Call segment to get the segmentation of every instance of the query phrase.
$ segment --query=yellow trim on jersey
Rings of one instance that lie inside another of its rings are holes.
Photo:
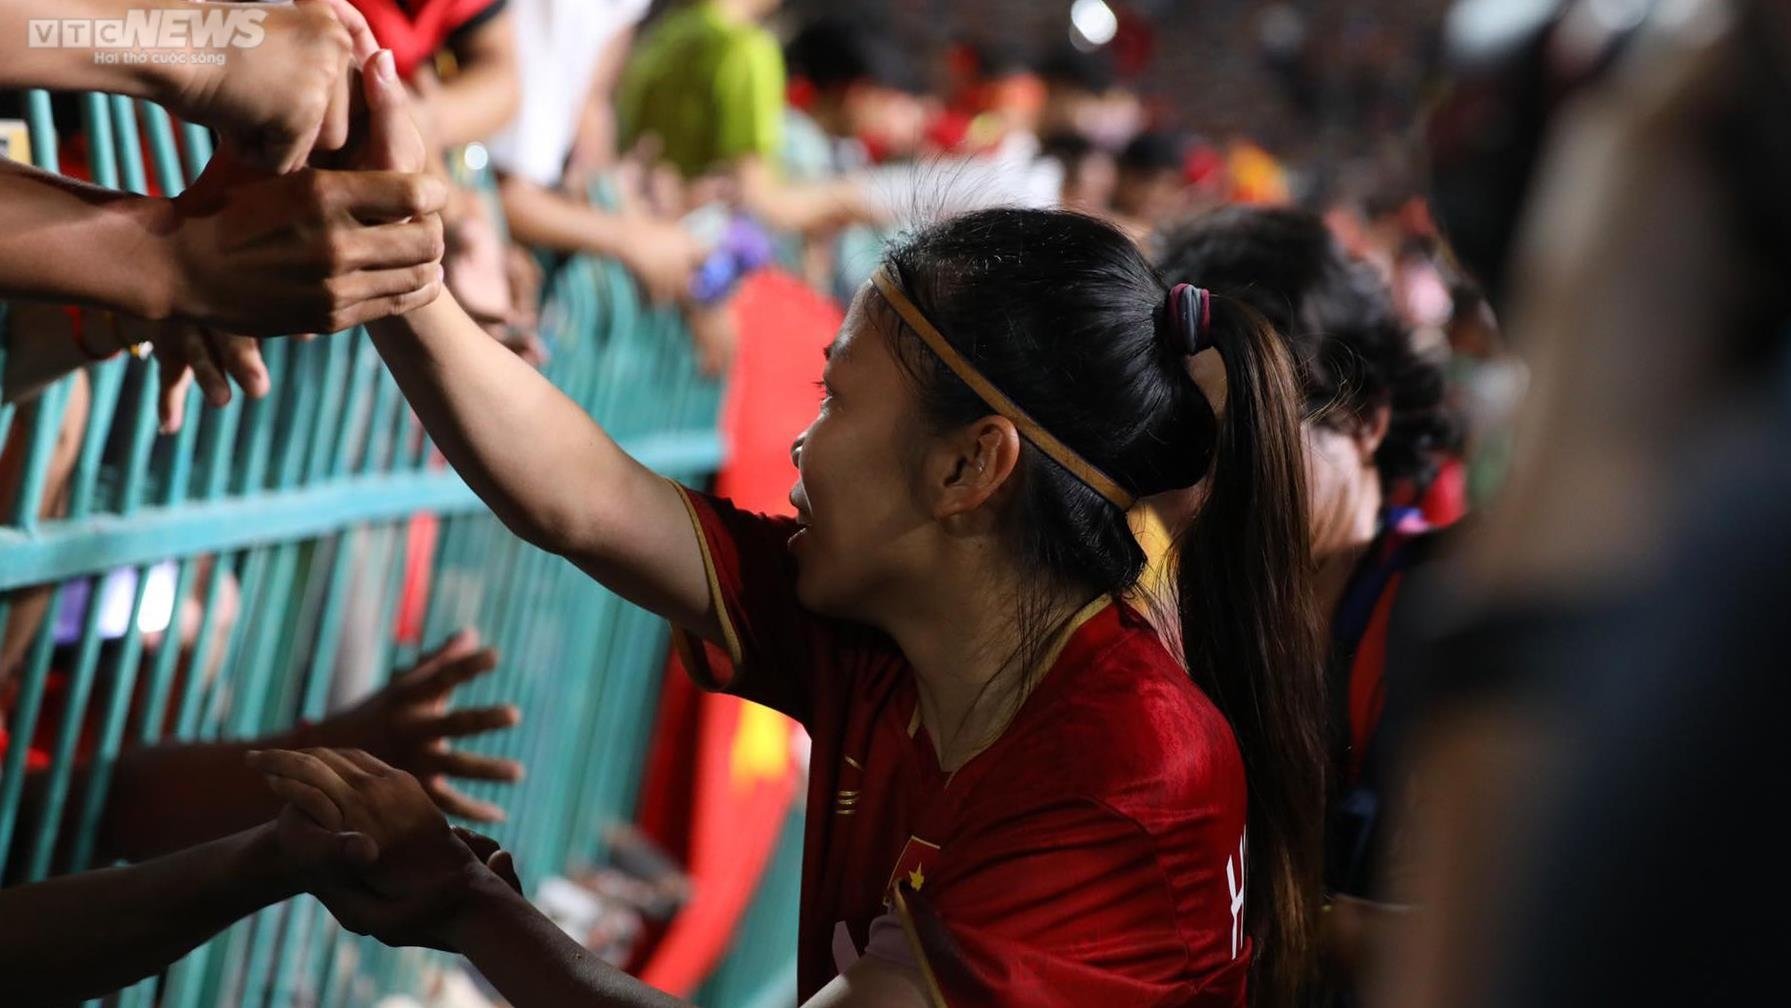
[[[675,481],[667,479],[677,492],[686,510],[699,544],[711,597],[723,635],[725,648],[737,674],[743,661],[743,652],[725,602],[707,536],[688,489]]]

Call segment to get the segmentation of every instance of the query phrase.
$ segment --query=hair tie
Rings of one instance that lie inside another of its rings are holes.
[[[1185,283],[1177,283],[1170,290],[1168,308],[1171,324],[1178,336],[1181,349],[1185,355],[1194,355],[1211,346],[1209,339],[1211,308],[1211,293],[1205,288]]]
[[[1185,283],[1178,283],[1171,287],[1167,308],[1170,323],[1179,339],[1179,346],[1183,353],[1188,374],[1205,397],[1216,418],[1223,417],[1228,391],[1223,359],[1211,339],[1211,292],[1205,288]]]

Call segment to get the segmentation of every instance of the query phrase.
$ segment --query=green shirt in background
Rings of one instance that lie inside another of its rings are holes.
[[[729,22],[709,2],[697,2],[664,18],[642,39],[624,74],[620,90],[618,114],[623,148],[632,147],[643,135],[656,135],[663,144],[662,157],[688,177],[699,175],[751,154],[774,162],[780,149],[785,97],[785,73],[780,48],[771,33],[757,24]]]

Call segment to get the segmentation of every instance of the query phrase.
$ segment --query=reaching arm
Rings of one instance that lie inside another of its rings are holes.
[[[619,214],[609,212],[563,195],[511,174],[500,183],[500,193],[507,222],[515,239],[524,244],[567,253],[619,257],[627,244],[627,219]]]
[[[521,243],[562,252],[591,254],[616,259],[632,272],[655,300],[670,301],[682,296],[707,250],[677,224],[637,214],[627,215],[612,213],[513,175],[502,181],[500,192],[512,236]]]
[[[448,189],[437,180],[407,173],[305,170],[277,177],[251,172],[230,156],[219,155],[189,190],[173,200],[119,193],[0,159],[0,296],[107,307],[143,319],[184,318],[236,332],[260,335],[336,330],[431,299],[440,286],[441,225],[433,215],[445,201]],[[356,217],[413,217],[402,223],[362,225]]]
[[[792,184],[779,179],[769,164],[760,156],[745,156],[736,163],[734,171],[738,181],[742,204],[774,230],[805,233],[852,223],[880,223],[881,219],[864,196],[858,182],[848,178],[801,184]]]
[[[373,326],[374,342],[424,426],[458,472],[511,530],[532,543],[567,558],[622,596],[706,638],[720,639],[719,616],[713,611],[700,547],[677,488],[625,453],[582,409],[535,370],[481,331],[446,294],[424,308]]]
[[[593,1008],[687,1008],[689,1003],[646,985],[601,960],[494,875],[484,874],[447,929],[447,944],[464,954],[515,1008],[560,1008],[584,1004]],[[806,1008],[927,1008],[928,1002],[915,976],[881,960],[863,958],[804,1004]]]
[[[721,638],[721,617],[713,610],[701,548],[677,489],[626,454],[588,415],[537,371],[487,335],[447,293],[431,303],[371,326],[373,341],[419,419],[453,466],[507,526],[525,539],[569,559],[622,596],[708,639]],[[373,59],[363,77],[368,105],[371,167],[412,171],[425,158],[424,145],[405,107],[406,97],[386,58]]]
[[[347,138],[349,93],[356,50],[372,43],[364,22],[343,0],[299,0],[291,5],[215,4],[198,5],[182,0],[0,0],[0,38],[6,39],[6,59],[0,61],[0,88],[44,87],[52,90],[113,92],[158,102],[178,117],[212,127],[262,165],[286,172],[301,166],[314,149],[337,150]],[[55,46],[45,34],[61,19],[141,20],[152,14],[159,24],[175,17],[189,19],[188,38],[227,28],[218,36],[241,41],[223,62],[166,58],[99,63],[94,30],[83,47],[58,34]],[[261,36],[253,45],[245,44],[256,30]],[[204,20],[210,29],[191,23]]]
[[[680,1008],[688,1003],[648,986],[601,961],[521,896],[506,855],[490,839],[450,830],[412,778],[359,751],[314,749],[303,752],[267,751],[250,757],[273,791],[292,804],[282,814],[282,841],[324,850],[331,835],[361,838],[381,855],[349,867],[362,884],[349,884],[336,872],[315,872],[313,891],[348,929],[375,936],[390,945],[419,944],[461,952],[516,1008]],[[815,1008],[925,1008],[918,979],[891,964],[863,959],[809,1002]]]
[[[68,91],[104,91],[153,100],[180,87],[190,70],[172,61],[118,62],[100,63],[93,58],[93,49],[27,44],[33,26],[40,31],[58,31],[60,26],[43,22],[62,19],[123,19],[132,8],[151,11],[189,9],[185,0],[5,0],[0,3],[0,32],[7,41],[7,59],[0,62],[0,87],[15,89],[37,87]]]
[[[239,917],[297,893],[299,886],[281,858],[270,824],[138,865],[80,873],[0,891],[0,966],[9,999],[25,1004],[70,1004],[123,987],[165,967]]]
[[[482,877],[448,929],[447,940],[477,967],[515,1008],[558,1008],[570,1005],[606,1006],[610,1008],[686,1008],[687,1002],[650,987],[604,962],[495,876]]]
[[[107,190],[0,158],[0,296],[111,306],[141,317],[166,317],[176,300],[172,253],[166,235],[175,216],[170,202]]]
[[[165,744],[128,750],[119,757],[101,826],[101,850],[118,857],[139,861],[273,819],[281,806],[244,759],[250,750],[320,745],[352,747],[370,751],[421,779],[430,798],[445,812],[480,821],[501,821],[504,812],[498,806],[468,798],[448,781],[452,777],[514,782],[523,773],[520,763],[450,748],[450,740],[510,727],[518,723],[518,711],[507,705],[448,709],[459,686],[496,668],[496,652],[478,647],[477,635],[463,631],[395,675],[389,684],[354,706],[318,723],[252,741]]]
[[[238,742],[171,744],[128,751],[119,757],[98,839],[105,854],[139,862],[272,819],[280,807],[244,760],[250,749],[300,742],[299,736],[285,733],[256,743]]]
[[[30,400],[50,385],[89,362],[77,345],[74,336],[74,324],[65,311],[56,307],[17,301],[8,306],[4,331],[0,335],[6,342],[5,366],[0,404],[10,405]],[[91,347],[110,337],[83,333]]]

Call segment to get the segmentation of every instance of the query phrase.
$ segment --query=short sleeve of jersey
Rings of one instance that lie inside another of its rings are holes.
[[[713,602],[723,621],[724,646],[718,646],[681,630],[673,633],[689,673],[702,688],[729,693],[773,708],[807,725],[812,725],[814,666],[831,631],[826,621],[802,609],[796,595],[796,570],[786,542],[798,527],[793,520],[746,512],[724,500],[679,486],[701,544]]]
[[[897,882],[895,906],[924,982],[937,1006],[1242,1005],[1249,953],[1241,933],[1193,937],[1181,931],[1171,888],[1150,839],[1136,823],[1092,800],[1073,799],[1026,811],[981,828],[957,844],[948,843],[930,869]],[[1198,964],[1216,944],[1225,960]],[[1196,988],[1190,978],[1196,974],[1205,978]]]
[[[722,57],[714,80],[716,145],[713,156],[717,163],[726,163],[743,156],[756,155],[775,160],[780,153],[784,111],[785,72],[781,55],[773,38],[763,33],[755,33],[734,41]]]

